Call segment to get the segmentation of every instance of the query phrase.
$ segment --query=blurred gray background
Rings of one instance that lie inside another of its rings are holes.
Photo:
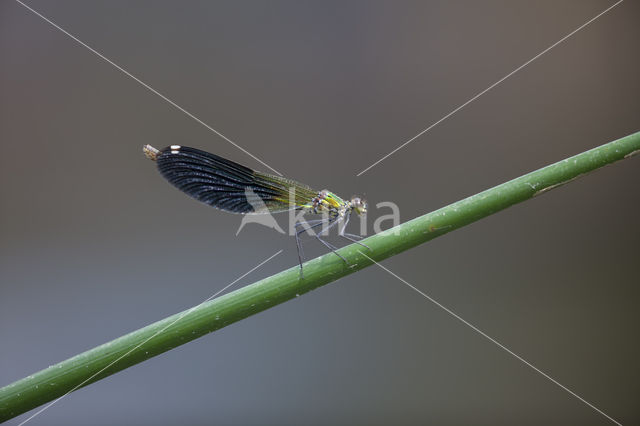
[[[385,200],[398,203],[404,221],[566,157],[640,130],[639,3],[626,1],[359,178],[356,174],[611,5],[613,1],[421,2],[319,1],[167,2],[57,1],[29,0],[28,4],[288,177],[347,196],[363,194],[372,205]],[[140,151],[142,144],[196,146],[261,170],[267,169],[12,0],[0,1],[0,338],[0,386],[198,303],[280,249],[285,252],[237,284],[245,285],[296,264],[295,240],[258,225],[249,225],[236,237],[240,217],[199,205],[166,183]],[[612,422],[381,270],[373,267],[176,349],[73,393],[30,422],[34,425],[187,424],[565,424],[604,425]],[[391,259],[383,264],[626,426],[640,423],[640,346],[638,342],[640,159],[633,157]],[[325,252],[311,240],[306,246],[309,256]]]

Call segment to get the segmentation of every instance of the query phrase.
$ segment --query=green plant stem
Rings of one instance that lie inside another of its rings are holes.
[[[340,254],[349,261],[350,266],[345,265],[341,259],[330,253],[305,263],[303,280],[297,266],[178,314],[171,316],[33,374],[0,389],[0,422],[9,419],[63,395],[77,387],[89,384],[230,324],[274,306],[371,265],[371,261],[360,253],[364,248],[355,243],[339,250]],[[638,132],[530,173],[407,222],[389,230],[370,237],[362,242],[372,249],[365,254],[376,261],[380,261],[549,190],[596,169],[640,152],[640,132]]]

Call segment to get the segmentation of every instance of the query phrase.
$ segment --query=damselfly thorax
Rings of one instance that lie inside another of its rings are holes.
[[[319,236],[342,222],[338,235],[350,241],[363,245],[357,241],[362,237],[344,232],[351,213],[362,214],[366,213],[367,203],[356,196],[347,201],[328,190],[316,191],[305,185],[293,180],[257,171],[210,153],[193,148],[177,145],[172,145],[160,150],[146,144],[142,150],[148,158],[156,162],[161,175],[173,185],[194,199],[219,209],[234,213],[247,214],[275,213],[294,210],[303,210],[309,213],[323,215],[322,219],[299,222],[295,224],[295,234],[301,271],[303,257],[300,236],[303,232],[319,230],[313,234],[321,243],[346,262],[343,256],[336,252],[337,248]]]

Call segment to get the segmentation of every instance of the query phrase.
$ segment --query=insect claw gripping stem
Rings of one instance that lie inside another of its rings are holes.
[[[336,251],[337,247],[334,246],[321,238],[319,237],[321,236],[316,235],[316,238],[332,252],[342,259],[344,263],[348,266],[349,266],[349,262],[341,255]]]
[[[352,234],[342,234],[340,236],[350,241],[363,247],[364,247],[370,251],[372,251],[372,249],[368,246],[366,244],[362,243],[353,237],[361,238],[363,237]]]

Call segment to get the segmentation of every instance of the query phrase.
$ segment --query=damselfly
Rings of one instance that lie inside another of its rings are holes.
[[[357,197],[346,200],[327,190],[315,191],[308,186],[289,179],[257,171],[210,153],[193,148],[177,145],[172,145],[161,150],[145,144],[143,151],[148,158],[155,161],[162,176],[181,191],[201,202],[228,212],[244,214],[255,214],[274,213],[295,210],[304,210],[309,213],[323,215],[322,219],[299,222],[294,226],[298,255],[301,271],[303,257],[300,236],[303,232],[319,229],[314,235],[317,239],[346,263],[346,259],[336,251],[337,247],[319,237],[339,223],[343,224],[338,233],[343,238],[367,247],[357,240],[362,237],[344,232],[351,213],[364,214],[368,209],[365,201]]]

